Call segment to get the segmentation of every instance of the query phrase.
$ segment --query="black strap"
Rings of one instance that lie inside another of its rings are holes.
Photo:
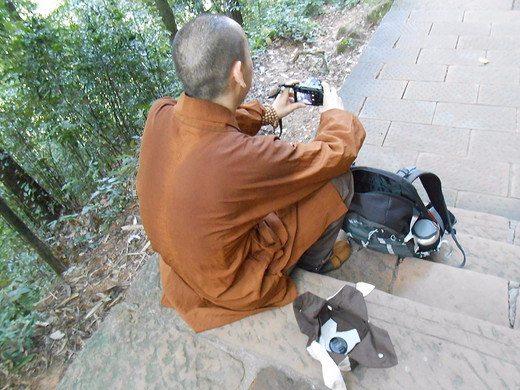
[[[462,247],[458,241],[456,237],[456,230],[452,228],[452,232],[450,234],[455,243],[463,255],[463,259],[462,263],[457,267],[461,268],[465,268],[464,267],[466,263],[466,255]]]
[[[417,178],[420,178],[422,184],[426,191],[431,203],[440,216],[444,224],[444,228],[452,237],[457,246],[463,255],[463,260],[460,266],[458,267],[463,268],[466,262],[466,254],[456,238],[456,231],[453,227],[454,219],[451,218],[452,214],[448,211],[442,189],[441,182],[437,175],[430,172],[426,172],[419,170],[414,166],[411,166],[400,169],[397,174],[405,179],[412,184]]]
[[[441,180],[434,174],[429,172],[425,172],[417,169],[413,166],[403,168],[397,172],[398,175],[404,178],[409,182],[412,183],[418,178],[420,178],[422,184],[426,191],[430,201],[435,209],[441,217],[444,224],[445,230],[449,233],[451,233],[453,227],[451,218],[450,218],[442,191]]]

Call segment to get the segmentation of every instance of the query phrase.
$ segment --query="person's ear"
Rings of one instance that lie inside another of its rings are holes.
[[[231,76],[235,82],[241,86],[242,88],[246,88],[246,84],[244,78],[244,76],[242,70],[242,62],[238,60],[235,60],[232,65],[231,72]]]

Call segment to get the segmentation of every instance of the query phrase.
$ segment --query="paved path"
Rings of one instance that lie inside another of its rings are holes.
[[[414,165],[423,170],[430,170],[441,177],[449,205],[474,210],[520,219],[520,0],[396,0],[392,9],[385,17],[341,91],[343,99],[348,109],[359,115],[368,132],[366,143],[358,159],[357,163],[397,171],[401,166]]]

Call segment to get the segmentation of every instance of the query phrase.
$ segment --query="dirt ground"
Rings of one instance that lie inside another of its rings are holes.
[[[254,71],[253,84],[248,97],[257,99],[264,103],[272,103],[272,99],[268,98],[270,91],[279,84],[292,80],[298,80],[303,82],[310,77],[315,77],[328,83],[339,90],[355,65],[366,44],[377,27],[367,22],[366,16],[372,7],[362,2],[355,7],[338,10],[333,6],[326,8],[324,14],[316,18],[317,27],[313,42],[305,43],[298,43],[286,40],[278,40],[272,43],[263,55],[254,61]],[[282,139],[290,143],[311,141],[319,123],[319,115],[316,107],[309,106],[297,111],[283,120],[283,128]],[[338,47],[345,38],[351,43],[338,55]],[[348,39],[346,35],[352,32],[352,38]]]
[[[153,253],[140,222],[137,199],[127,206],[126,211],[111,226],[109,230],[94,248],[79,248],[68,257],[73,265],[57,285],[40,303],[37,308],[43,315],[44,320],[37,323],[33,361],[14,374],[0,371],[0,389],[54,389],[58,383],[65,370],[95,331],[110,309],[124,298],[126,289],[132,282],[135,275]],[[371,6],[363,3],[354,7],[337,10],[334,5],[326,8],[323,15],[316,18],[317,27],[313,43],[297,43],[283,39],[275,40],[260,57],[254,59],[253,86],[247,98],[269,103],[269,91],[280,83],[292,80],[305,80],[312,76],[328,82],[339,89],[353,68],[376,27],[365,20]],[[319,122],[319,115],[316,107],[307,107],[284,119],[284,130],[281,138],[290,143],[311,141]],[[346,38],[339,36],[343,30],[356,31],[346,50],[338,54],[338,44]],[[136,188],[132,181],[127,188]],[[135,190],[131,190],[135,199]]]

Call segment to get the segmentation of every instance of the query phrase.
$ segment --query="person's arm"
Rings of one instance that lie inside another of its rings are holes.
[[[236,117],[239,128],[242,133],[247,134],[253,136],[257,134],[260,129],[261,125],[262,117],[265,115],[266,111],[265,107],[257,100],[254,100],[243,104],[238,107],[236,111]]]
[[[222,160],[226,162],[224,167],[218,167],[230,173],[221,180],[231,180],[222,186],[229,191],[224,198],[231,199],[245,209],[254,210],[260,218],[275,210],[297,202],[327,183],[332,178],[346,172],[356,158],[365,138],[366,133],[358,118],[350,112],[344,111],[342,102],[335,90],[324,83],[324,106],[320,107],[321,117],[316,137],[313,142],[289,144],[274,136],[256,137],[249,139],[240,139],[240,147],[233,148],[233,158]]]
[[[241,132],[252,136],[257,134],[260,128],[264,124],[269,124],[275,127],[278,125],[278,121],[299,108],[304,108],[306,104],[294,102],[293,90],[290,88],[285,88],[282,93],[278,94],[272,106],[266,105],[264,106],[256,100],[240,105],[236,112],[236,118]],[[285,84],[294,84],[298,81],[292,81]]]

